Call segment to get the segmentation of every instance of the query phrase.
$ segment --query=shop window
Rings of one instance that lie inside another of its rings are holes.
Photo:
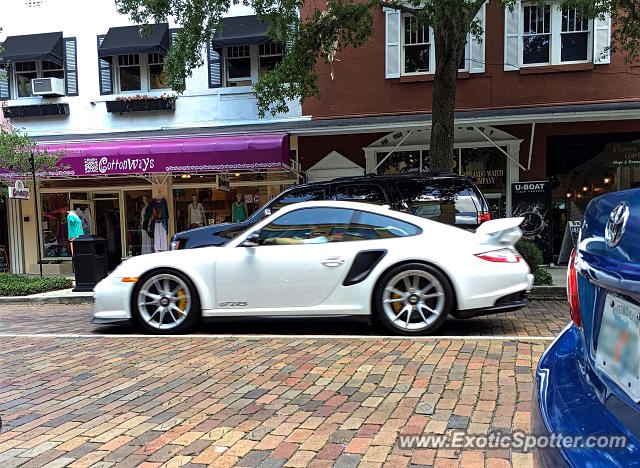
[[[231,205],[230,192],[216,190],[212,187],[199,187],[185,187],[174,190],[174,208],[177,232],[183,231],[207,225],[231,222]]]
[[[283,50],[282,46],[272,41],[259,45],[259,77],[263,76],[270,71],[276,68],[276,66],[283,60]]]
[[[232,46],[226,48],[226,56],[227,86],[250,86],[252,82],[250,45],[242,45],[240,46]]]
[[[348,185],[339,185],[335,187],[334,192],[331,199],[341,201],[352,201],[382,205],[387,203],[384,193],[380,187],[374,185],[364,184],[350,184]]]
[[[420,150],[415,150],[413,151],[395,151],[389,155],[388,151],[376,153],[376,166],[380,164],[377,171],[378,174],[388,174],[388,175],[406,172],[420,172],[422,154]]]
[[[30,61],[26,62],[17,62],[13,65],[15,80],[15,98],[31,97],[33,95],[32,84],[32,80],[38,78],[64,78],[64,70],[62,66],[50,61]]]
[[[148,216],[147,206],[152,200],[152,190],[125,191],[125,248],[127,257],[149,253],[153,253],[153,239],[143,228],[145,220],[145,216]]]
[[[472,177],[486,198],[494,217],[502,217],[506,216],[506,188],[507,158],[500,150],[494,147],[486,147],[482,148],[465,148],[461,149],[461,163],[460,174]]]
[[[70,246],[68,238],[67,213],[70,208],[70,201],[68,193],[46,193],[41,195],[42,216],[41,220],[42,238],[42,250],[43,258],[70,257],[71,255]]]

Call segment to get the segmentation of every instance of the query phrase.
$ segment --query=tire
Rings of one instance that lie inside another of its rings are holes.
[[[378,281],[373,298],[373,310],[377,321],[394,334],[409,335],[426,335],[434,332],[444,324],[455,302],[455,296],[450,282],[442,272],[431,266],[419,263],[411,263],[397,266],[386,272]]]
[[[145,331],[150,333],[164,335],[185,333],[199,322],[201,314],[200,302],[197,291],[191,280],[183,273],[169,269],[160,269],[145,275],[138,281],[133,291],[131,299],[131,308],[132,316],[137,325]]]

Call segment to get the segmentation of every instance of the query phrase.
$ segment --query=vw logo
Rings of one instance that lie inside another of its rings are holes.
[[[612,248],[617,246],[622,238],[625,230],[626,224],[629,214],[629,209],[626,203],[621,203],[614,208],[609,216],[605,231],[605,239],[608,246]]]

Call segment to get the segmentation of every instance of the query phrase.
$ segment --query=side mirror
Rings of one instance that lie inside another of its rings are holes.
[[[255,247],[260,245],[260,236],[258,232],[254,232],[250,234],[246,237],[246,238],[240,245],[240,246],[245,247]]]

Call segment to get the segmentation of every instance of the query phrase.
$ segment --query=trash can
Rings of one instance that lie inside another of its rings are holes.
[[[73,262],[76,287],[72,290],[75,292],[89,292],[93,291],[96,284],[107,276],[106,239],[97,237],[83,236],[75,240],[73,244]]]

